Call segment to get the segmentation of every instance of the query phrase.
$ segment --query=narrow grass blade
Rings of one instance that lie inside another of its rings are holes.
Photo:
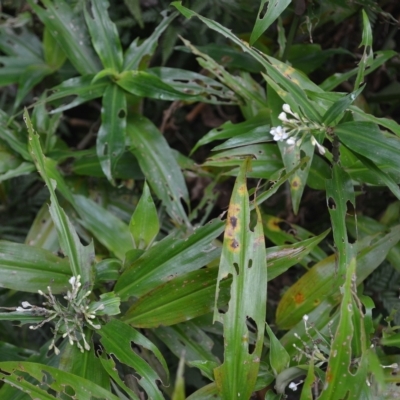
[[[46,158],[42,152],[39,137],[34,131],[27,111],[25,109],[24,118],[28,128],[31,152],[38,170],[45,182],[50,192],[51,203],[50,208],[50,213],[56,227],[61,248],[64,253],[68,258],[73,276],[81,276],[83,284],[92,285],[92,264],[94,257],[94,249],[93,242],[87,246],[83,246],[73,226],[64,211],[59,204],[55,192],[56,182],[48,173]]]

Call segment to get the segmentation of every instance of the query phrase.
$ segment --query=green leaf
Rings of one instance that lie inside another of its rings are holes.
[[[89,43],[89,37],[83,17],[73,12],[69,5],[63,0],[43,0],[42,2],[47,9],[43,9],[32,0],[28,0],[29,4],[64,51],[69,60],[79,73],[83,75],[97,73],[101,68],[97,57]]]
[[[58,257],[46,250],[31,246],[4,241],[0,241],[0,252],[1,256],[0,263],[0,280],[1,286],[10,289],[28,292],[47,291],[47,287],[51,286],[53,293],[58,293],[65,292],[69,287],[68,280],[71,276],[69,264],[67,259]]]
[[[218,81],[202,74],[177,68],[156,67],[147,69],[147,72],[156,76],[165,83],[182,93],[193,96],[193,98],[203,102],[214,104],[237,104],[238,100],[235,95],[235,93],[226,86]]]
[[[47,97],[46,102],[50,103],[55,102],[60,99],[72,97],[74,99],[67,104],[58,107],[51,112],[56,113],[64,111],[94,99],[102,97],[106,89],[109,85],[108,81],[104,80],[93,83],[93,79],[94,75],[87,75],[83,77],[72,78],[64,81],[59,85],[51,89],[51,94]]]
[[[155,334],[171,351],[177,358],[184,352],[186,361],[190,364],[193,362],[198,361],[204,364],[210,365],[218,363],[219,364],[218,358],[213,354],[212,350],[214,346],[214,343],[210,336],[194,321],[189,321],[181,324],[168,327],[160,327],[153,330]]]
[[[99,358],[102,365],[104,369],[112,380],[129,395],[131,400],[139,400],[138,394],[134,393],[131,388],[126,385],[124,381],[120,377],[118,371],[117,365],[114,361],[113,357],[109,357],[103,352]]]
[[[228,139],[239,136],[245,133],[256,132],[267,132],[269,129],[268,117],[261,115],[246,121],[234,124],[230,121],[226,122],[217,128],[215,128],[210,131],[199,140],[194,147],[191,152],[192,155],[199,147],[212,142],[216,140]]]
[[[140,297],[162,284],[178,276],[201,268],[217,258],[222,250],[212,243],[223,231],[223,221],[216,219],[196,230],[184,240],[178,239],[171,235],[165,238],[151,247],[140,257],[131,264],[121,276],[114,289],[123,301],[132,296]]]
[[[250,39],[251,46],[272,24],[283,12],[287,8],[291,1],[289,0],[261,0],[261,2],[256,22],[252,31]],[[266,4],[268,1],[268,8],[265,12]]]
[[[58,70],[64,63],[66,59],[66,56],[63,50],[59,44],[50,33],[49,28],[45,26],[43,34],[43,42],[44,58],[46,62],[51,68],[54,71]]]
[[[265,247],[261,218],[260,213],[256,207],[257,222],[252,231],[250,227],[250,214],[249,199],[246,184],[246,171],[249,166],[249,159],[243,165],[234,187],[228,211],[223,247],[219,269],[217,296],[214,314],[214,318],[223,323],[224,329],[224,363],[214,370],[215,380],[222,398],[226,399],[239,398],[249,398],[254,389],[258,372],[264,336],[266,304],[267,273]],[[218,292],[223,280],[232,277],[231,296],[226,313],[221,315],[217,307]],[[251,324],[256,336],[254,347],[250,353],[249,348],[250,331],[247,323]]]
[[[125,324],[117,320],[112,320],[97,332],[101,337],[100,341],[107,353],[112,354],[122,363],[133,368],[141,377],[138,382],[146,392],[149,398],[164,400],[160,390],[157,385],[157,381],[161,380],[159,376],[149,364],[132,350],[132,342],[136,345],[149,350],[154,353],[161,365],[164,371],[168,374],[168,370],[164,359],[158,348],[139,332]]]
[[[400,163],[400,142],[399,138],[393,136],[387,137],[383,135],[376,124],[369,122],[350,121],[336,126],[334,131],[342,143],[355,152],[361,154],[372,161],[379,166],[382,165],[386,165],[396,170],[398,170]]]
[[[73,276],[81,275],[83,284],[88,284],[90,288],[92,282],[92,263],[94,256],[94,249],[93,242],[87,246],[83,246],[73,226],[62,208],[60,207],[55,193],[56,183],[47,173],[48,172],[46,159],[43,155],[38,135],[34,131],[27,111],[25,109],[24,118],[28,129],[30,146],[32,154],[35,160],[36,167],[44,180],[50,192],[51,203],[50,208],[50,213],[57,230],[59,242],[62,250],[68,258]]]
[[[328,234],[330,231],[329,229],[319,235],[293,244],[294,245],[285,245],[267,248],[266,250],[268,266],[268,281],[269,281],[282,274],[292,266],[297,264],[319,244]]]
[[[323,117],[323,123],[328,126],[333,126],[337,125],[343,117],[345,112],[361,93],[364,89],[365,85],[357,90],[343,97],[334,103],[326,112]]]
[[[353,337],[354,329],[352,320],[354,313],[354,308],[357,307],[353,299],[353,282],[355,277],[356,265],[355,253],[349,245],[349,249],[350,254],[347,255],[349,262],[348,268],[346,272],[346,280],[343,289],[343,297],[341,303],[339,324],[337,328],[335,337],[332,344],[324,386],[319,399],[324,400],[335,398],[344,398],[348,396],[348,392],[353,391],[352,380],[352,375],[350,372],[350,366],[352,355],[352,343],[351,338]]]
[[[130,221],[129,228],[136,248],[143,249],[150,247],[158,233],[160,228],[157,211],[150,193],[147,183],[145,183],[141,197],[137,205]]]
[[[364,82],[364,78],[366,69],[370,66],[373,61],[373,54],[372,45],[373,41],[372,32],[371,26],[366,12],[363,8],[362,10],[363,28],[361,45],[364,45],[364,52],[360,62],[358,66],[358,70],[356,80],[354,86],[355,90],[358,90],[360,84]]]
[[[182,200],[189,204],[189,196],[182,172],[167,142],[164,137],[151,121],[142,116],[134,115],[128,119],[127,132],[130,148],[137,159],[143,172],[146,177],[147,181],[159,199],[161,199],[169,215],[174,221],[180,225],[184,224],[190,226],[186,213],[180,201]]]
[[[355,198],[353,185],[351,180],[347,173],[337,164],[334,164],[333,169],[332,179],[326,181],[326,191],[327,203],[331,220],[334,240],[338,255],[338,275],[343,277],[348,265],[348,259],[347,254],[349,251],[349,245],[346,224],[346,217],[348,209],[348,203],[351,203],[355,210]]]
[[[224,69],[225,68],[208,55],[201,52],[188,41],[181,37],[182,40],[186,47],[190,49],[192,53],[198,56],[197,61],[202,67],[208,70],[217,77],[220,81],[231,89],[237,96],[242,98],[251,104],[254,103],[259,110],[265,108],[265,98],[256,91],[253,87],[249,88],[245,80],[239,76],[234,76]]]
[[[88,380],[53,367],[42,364],[31,362],[18,361],[16,362],[0,362],[0,377],[3,382],[17,388],[22,391],[29,394],[30,397],[39,398],[42,400],[52,400],[56,399],[46,391],[50,390],[58,394],[62,394],[71,393],[66,388],[71,388],[77,398],[82,399],[94,397],[112,400],[120,399],[107,390]],[[44,373],[47,379],[43,379]]]
[[[102,101],[102,108],[101,115],[102,123],[97,135],[96,147],[97,153],[103,172],[110,181],[113,181],[113,175],[116,164],[118,160],[122,155],[125,149],[125,139],[126,125],[127,107],[125,94],[117,85],[110,83],[105,90]]]
[[[293,285],[284,294],[277,308],[276,322],[280,329],[289,329],[301,320],[304,315],[308,314],[319,306],[324,304],[324,300],[327,299],[332,303],[328,306],[331,308],[338,302],[339,287],[343,282],[337,272],[337,262],[334,255],[332,255],[316,264]],[[357,285],[363,282],[380,264],[385,258],[388,252],[400,239],[400,226],[396,226],[387,234],[375,234],[365,238],[357,244]],[[283,343],[288,349],[289,343]],[[325,308],[323,312],[329,313]]]
[[[185,357],[183,353],[180,358],[178,369],[175,382],[174,391],[172,396],[172,400],[184,400],[186,399],[185,390],[184,369],[185,363]]]
[[[127,252],[133,248],[131,236],[127,224],[104,208],[89,198],[82,195],[74,195],[75,209],[79,214],[81,224],[93,234],[100,243],[101,243],[117,257],[121,260],[123,260]]]
[[[275,376],[279,374],[289,366],[290,360],[290,356],[277,338],[267,323],[266,328],[270,341],[270,349],[269,356],[270,364]]]
[[[162,12],[163,19],[160,23],[148,37],[138,46],[138,38],[133,41],[125,53],[124,60],[123,69],[124,71],[131,70],[136,70],[141,69],[140,64],[145,57],[149,59],[153,54],[156,49],[158,40],[162,34],[171,22],[171,21],[177,17],[178,13],[173,13],[169,16],[167,16],[166,12]]]
[[[336,73],[330,77],[320,84],[320,88],[328,92],[334,89],[342,83],[348,80],[354,76],[360,71],[358,67],[344,73]],[[387,61],[398,54],[392,50],[384,50],[375,52],[375,58],[370,61],[368,69],[364,71],[364,77],[371,73],[381,66]]]
[[[77,346],[71,346],[68,341],[64,341],[60,348],[61,351],[58,366],[57,364],[58,369],[75,375],[85,379],[109,391],[110,391],[110,379],[103,367],[93,347],[88,351],[81,352]],[[92,334],[89,334],[88,340]]]
[[[150,328],[157,327],[161,325],[168,326],[189,320],[212,311],[214,304],[214,298],[216,287],[216,280],[218,273],[218,268],[207,268],[198,270],[176,277],[148,292],[137,300],[124,315],[123,321],[133,326],[143,328]],[[220,295],[220,300],[221,304],[226,304],[229,299],[229,292],[230,280],[222,282],[222,292]]]
[[[97,0],[84,4],[84,15],[90,34],[93,45],[104,67],[112,69],[117,72],[121,70],[123,61],[122,50],[118,32],[116,27],[109,17],[107,10],[109,8],[109,4],[108,0]]]
[[[29,245],[45,249],[51,251],[55,253],[59,250],[59,246],[56,229],[49,212],[49,208],[47,204],[43,204],[39,211],[37,213],[35,219],[30,228],[26,238],[25,243]]]
[[[128,92],[139,97],[155,98],[155,99],[172,101],[179,100],[199,100],[201,97],[178,91],[172,86],[164,82],[155,75],[144,71],[137,71],[125,71],[118,75],[115,82],[123,89]]]

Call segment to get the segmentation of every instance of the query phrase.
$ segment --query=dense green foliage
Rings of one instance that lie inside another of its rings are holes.
[[[400,326],[398,290],[400,286],[400,135],[397,30],[400,7],[389,2],[263,0],[259,3],[239,0],[168,2],[161,0],[40,0],[20,0],[3,4],[0,31],[0,193],[2,198],[0,236],[0,358],[0,399],[233,399],[391,399],[399,396]]]

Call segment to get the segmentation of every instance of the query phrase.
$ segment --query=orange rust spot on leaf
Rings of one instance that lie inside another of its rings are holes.
[[[296,304],[300,304],[304,302],[305,299],[303,294],[301,292],[297,293],[294,297],[294,300]]]

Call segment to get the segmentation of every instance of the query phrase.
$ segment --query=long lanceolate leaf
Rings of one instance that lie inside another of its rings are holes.
[[[64,210],[60,207],[55,193],[56,181],[50,178],[47,174],[46,161],[46,157],[43,155],[38,135],[34,131],[27,111],[25,109],[24,118],[28,128],[30,146],[31,152],[38,170],[45,182],[50,192],[51,203],[50,208],[50,212],[53,220],[56,227],[61,248],[64,253],[69,259],[71,270],[74,276],[80,275],[84,284],[91,285],[92,279],[92,261],[94,257],[94,250],[93,243],[87,246],[83,246]]]
[[[268,28],[282,13],[287,7],[290,3],[290,0],[261,0],[261,2],[258,16],[251,35],[250,39],[250,43],[253,44]],[[268,1],[268,8],[265,14],[261,18],[261,14],[265,7]]]
[[[47,365],[31,362],[18,361],[14,362],[0,362],[0,379],[5,383],[17,388],[22,391],[29,394],[28,398],[33,398],[45,400],[53,400],[60,397],[65,398],[70,398],[71,390],[74,394],[74,398],[82,399],[99,398],[113,400],[120,399],[107,390],[88,380],[83,378]],[[48,393],[48,389],[57,394],[56,397]]]
[[[168,371],[165,360],[160,352],[155,345],[139,332],[127,325],[117,320],[113,320],[104,326],[98,331],[101,338],[101,342],[107,352],[114,355],[122,363],[130,367],[135,369],[140,376],[139,383],[147,393],[150,399],[159,400],[165,400],[156,382],[161,380],[157,373],[153,370],[151,366],[137,354],[132,350],[132,342],[136,345],[141,346],[151,351],[156,357],[160,363],[166,375],[168,375]]]
[[[127,110],[125,94],[116,84],[110,84],[106,89],[104,93],[101,112],[102,124],[98,133],[97,140],[97,153],[103,172],[111,182],[112,180],[112,172],[118,160],[124,151],[125,147],[126,118]]]
[[[351,245],[348,249],[349,265],[347,271],[345,283],[342,288],[343,296],[340,309],[340,318],[335,337],[331,349],[331,353],[326,374],[324,388],[319,400],[353,398],[355,397],[347,397],[351,392],[359,390],[359,379],[365,386],[366,372],[363,377],[358,374],[357,379],[354,379],[353,371],[351,371],[352,353],[352,339],[354,332],[354,319],[358,313],[355,312],[356,304],[353,298],[353,294],[356,288],[354,284],[356,280],[355,278],[356,264],[355,252]],[[360,373],[364,372],[362,367],[361,367]]]
[[[139,162],[141,168],[149,184],[158,197],[163,203],[168,213],[172,219],[180,225],[183,224],[190,225],[185,211],[181,203],[181,199],[188,204],[188,193],[182,172],[175,159],[167,142],[160,132],[149,120],[142,116],[133,116],[128,120],[127,129],[127,133],[131,146],[131,150]]]
[[[123,68],[125,70],[131,70],[140,69],[139,65],[146,55],[149,59],[154,52],[157,46],[157,41],[161,35],[165,30],[170,23],[178,14],[175,12],[169,16],[163,15],[163,19],[159,25],[155,29],[152,34],[139,45],[138,44],[138,38],[133,41],[129,47],[125,54]]]
[[[117,29],[114,23],[110,19],[107,12],[110,3],[106,0],[96,0],[88,3],[84,10],[85,19],[90,33],[93,45],[103,64],[104,68],[109,68],[117,72],[121,69],[123,60],[121,44],[119,38]]]
[[[355,199],[353,185],[349,176],[339,165],[335,164],[333,168],[333,172],[332,179],[326,181],[326,192],[329,211],[331,218],[334,239],[338,254],[338,261],[339,266],[338,271],[340,276],[345,273],[348,261],[349,245],[345,220],[346,218],[348,203],[352,203],[355,208]]]
[[[249,199],[246,184],[246,172],[249,161],[245,161],[241,169],[234,188],[229,207],[226,225],[218,279],[220,285],[225,278],[232,277],[231,296],[226,313],[222,314],[216,309],[214,314],[215,318],[224,324],[224,338],[225,344],[224,363],[214,370],[216,383],[223,399],[250,399],[257,378],[264,334],[266,305],[267,275],[265,245],[261,217],[256,207],[257,221],[253,232],[250,228],[250,214]],[[256,331],[254,348],[249,346],[250,326]]]
[[[28,0],[29,4],[45,25],[51,34],[64,50],[69,60],[81,75],[97,73],[101,67],[97,57],[89,43],[89,36],[82,18],[73,12],[69,5],[63,0],[54,0],[56,1],[45,0],[41,1],[47,9],[40,8],[33,0]]]

